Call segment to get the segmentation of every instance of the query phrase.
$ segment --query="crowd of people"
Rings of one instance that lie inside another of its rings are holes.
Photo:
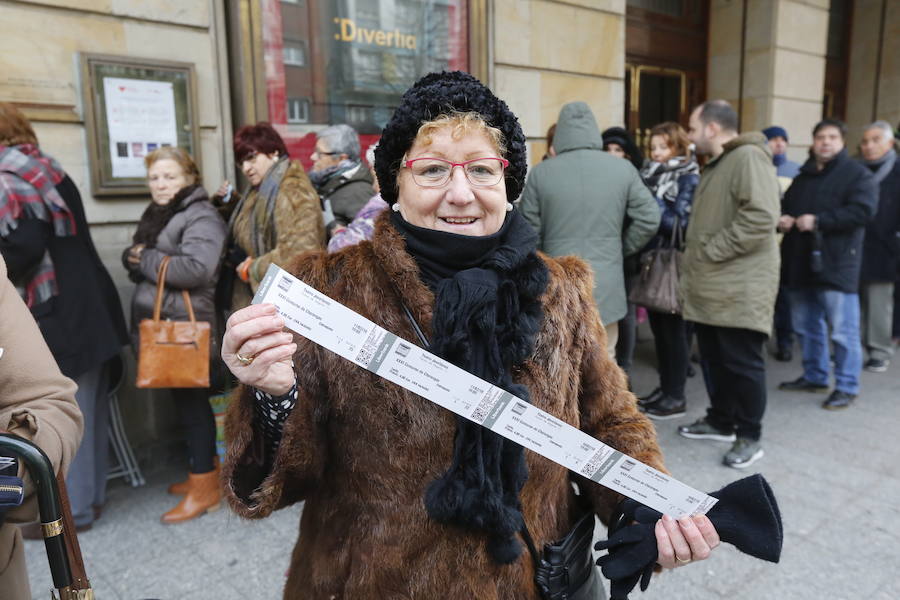
[[[480,82],[463,73],[429,74],[408,90],[377,143],[363,153],[357,132],[342,123],[318,131],[308,173],[272,125],[263,122],[238,128],[233,140],[235,163],[247,181],[241,192],[225,180],[210,197],[194,159],[180,147],[160,147],[145,158],[150,201],[121,257],[134,288],[129,327],[115,287],[92,242],[78,189],[55,160],[41,151],[30,123],[14,106],[0,103],[0,249],[9,281],[31,313],[60,372],[78,385],[60,396],[61,411],[76,401],[84,418],[79,452],[57,452],[56,464],[65,469],[77,529],[89,529],[105,503],[109,380],[122,369],[122,347],[138,348],[138,323],[152,315],[162,271],[162,319],[210,321],[210,387],[170,389],[187,447],[188,476],[167,489],[179,502],[160,519],[172,525],[217,509],[224,498],[239,515],[258,519],[289,503],[305,500],[301,532],[288,574],[286,596],[382,597],[398,590],[438,590],[448,597],[533,597],[532,586],[516,536],[524,529],[539,548],[564,536],[585,509],[608,521],[621,497],[575,478],[558,465],[526,456],[521,447],[443,411],[287,331],[271,305],[250,305],[269,265],[275,264],[411,342],[423,331],[430,351],[664,472],[651,421],[684,417],[694,344],[710,404],[704,417],[677,430],[685,438],[732,442],[723,464],[745,469],[762,457],[762,425],[767,399],[765,342],[774,330],[776,360],[792,361],[796,338],[802,355],[802,375],[779,385],[781,390],[826,393],[824,409],[846,409],[860,395],[860,371],[886,372],[898,337],[895,284],[900,266],[900,171],[892,126],[880,120],[864,128],[859,158],[846,148],[846,125],[826,118],[814,127],[809,157],[801,166],[787,158],[788,132],[780,126],[740,134],[737,112],[721,99],[694,108],[687,127],[668,121],[651,128],[643,150],[621,126],[602,130],[586,102],[566,103],[548,134],[547,154],[528,172],[526,139],[514,114]],[[704,559],[720,540],[709,518],[663,519],[650,530],[663,568]],[[662,249],[677,257],[677,308],[642,307],[632,292]],[[637,323],[646,313],[654,342],[659,377],[649,395],[631,394]],[[229,452],[220,465],[210,395],[238,383],[227,418]],[[22,415],[1,412],[0,429],[22,429]],[[473,577],[451,577],[435,565],[464,566]],[[70,417],[68,449],[82,424]],[[22,535],[38,539],[41,529],[34,525]],[[602,589],[592,573],[587,588]]]

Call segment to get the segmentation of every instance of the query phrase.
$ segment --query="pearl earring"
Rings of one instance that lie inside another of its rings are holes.
[[[400,210],[400,208],[399,203],[394,203],[392,206],[392,210],[395,212],[399,212]]]
[[[506,211],[509,212],[510,212],[513,210],[514,206],[512,203],[507,203],[506,207]]]

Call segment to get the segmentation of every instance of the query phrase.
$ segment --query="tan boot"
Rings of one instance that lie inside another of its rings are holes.
[[[188,491],[178,505],[163,515],[161,521],[168,524],[181,522],[193,519],[205,513],[214,511],[220,508],[221,491],[219,471],[215,469],[207,473],[197,474],[189,473],[188,480]]]
[[[189,480],[185,478],[185,480],[172,484],[167,488],[167,492],[172,495],[177,495],[179,496],[187,494],[189,487]],[[214,457],[214,470],[218,472],[220,468],[219,458],[218,455]]]

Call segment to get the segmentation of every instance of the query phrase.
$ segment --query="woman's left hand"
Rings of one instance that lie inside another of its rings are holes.
[[[665,514],[655,525],[655,534],[657,539],[658,555],[657,562],[664,568],[676,568],[690,563],[708,558],[712,549],[720,544],[720,538],[709,518],[704,515],[699,515],[676,520]]]

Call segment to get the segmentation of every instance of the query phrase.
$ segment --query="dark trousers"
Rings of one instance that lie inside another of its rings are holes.
[[[214,464],[213,460],[216,453],[215,439],[216,433],[215,423],[212,408],[209,402],[210,391],[206,388],[173,388],[171,391],[178,410],[182,426],[184,426],[190,464],[190,471],[195,474],[208,472],[214,470]]]
[[[683,399],[689,361],[689,351],[686,332],[685,323],[680,315],[648,311],[649,321],[654,338],[660,378],[660,387],[663,393],[677,399]]]
[[[708,385],[707,390],[710,397],[710,407],[707,412],[707,419],[710,424],[725,431],[734,431],[740,437],[758,440],[761,435],[761,424],[766,404],[765,366],[763,352],[766,335],[760,332],[737,328],[718,327],[696,323],[695,329]]]
[[[633,363],[633,358],[637,337],[636,305],[628,302],[626,315],[623,319],[619,321],[619,335],[616,346],[616,363],[627,373],[629,373]]]
[[[791,306],[787,290],[780,286],[776,299],[774,317],[774,326],[777,348],[780,350],[792,350],[794,342],[794,332],[792,324]]]

